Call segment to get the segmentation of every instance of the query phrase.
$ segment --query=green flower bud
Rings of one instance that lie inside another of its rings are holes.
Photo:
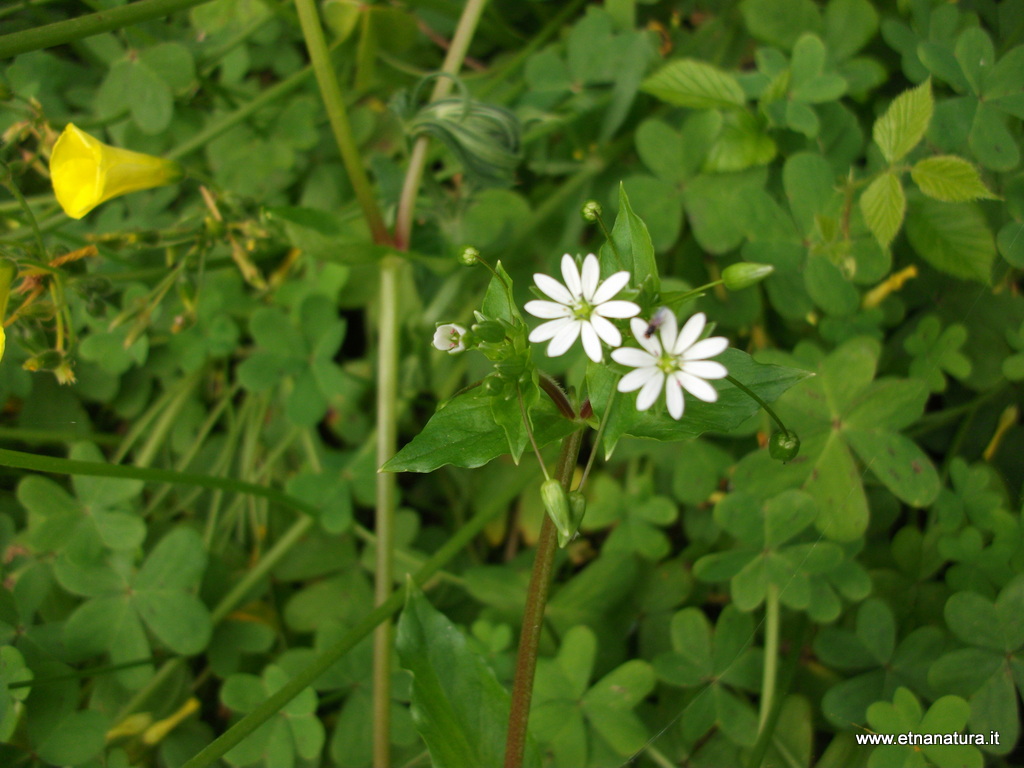
[[[722,277],[725,287],[731,291],[741,290],[757,283],[769,276],[774,270],[774,266],[749,262],[740,262],[729,266],[722,273]]]
[[[596,201],[590,200],[585,202],[581,209],[581,215],[584,220],[590,222],[595,222],[601,217],[602,211],[602,206]]]
[[[499,376],[497,375],[489,375],[484,380],[484,386],[487,393],[493,396],[502,396],[508,387],[508,382]]]
[[[546,510],[557,530],[560,546],[564,546],[562,540],[570,541],[576,529],[572,528],[570,504],[568,497],[560,482],[555,479],[548,479],[541,485],[541,496]]]
[[[769,443],[769,451],[770,455],[773,459],[785,462],[793,459],[798,455],[800,448],[800,438],[793,432],[775,432],[771,437]]]
[[[470,246],[465,246],[460,252],[457,257],[458,261],[465,266],[472,266],[478,263],[480,254],[477,248]]]
[[[500,322],[493,320],[489,320],[473,325],[471,328],[478,338],[486,342],[493,343],[500,343],[505,340],[506,334],[505,328]]]

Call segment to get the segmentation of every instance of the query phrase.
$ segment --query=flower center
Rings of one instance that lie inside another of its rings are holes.
[[[664,352],[657,361],[656,365],[661,371],[667,375],[680,370],[680,366],[677,357]]]
[[[589,320],[595,308],[596,307],[590,304],[582,297],[575,300],[571,308],[572,310],[574,319],[579,320]]]

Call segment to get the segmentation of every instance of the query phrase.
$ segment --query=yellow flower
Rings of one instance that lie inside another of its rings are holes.
[[[0,359],[1,361],[5,351],[6,341],[6,336],[5,331],[2,325],[0,325]]]
[[[68,216],[79,219],[101,203],[120,195],[176,182],[182,177],[182,171],[178,163],[154,156],[113,147],[103,143],[69,123],[55,144],[50,160],[50,171],[56,198]]]

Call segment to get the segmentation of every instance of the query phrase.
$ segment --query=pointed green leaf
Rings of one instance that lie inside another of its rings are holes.
[[[900,229],[906,210],[906,198],[898,175],[892,172],[885,172],[873,181],[860,197],[860,207],[866,223],[880,245],[884,248],[888,247]]]
[[[396,642],[401,665],[413,675],[412,704],[414,721],[429,750],[435,768],[464,768],[468,766],[496,766],[502,764],[509,708],[509,697],[484,660],[468,646],[465,636],[443,615],[434,609],[420,590],[410,582],[405,608],[398,623]]]
[[[923,137],[931,120],[934,107],[930,80],[927,80],[918,87],[905,92],[893,100],[886,112],[874,123],[873,138],[880,148],[885,159],[891,164],[900,160],[918,144]]]
[[[956,277],[986,283],[990,282],[990,272],[996,253],[994,239],[986,218],[975,203],[944,203],[922,198],[910,206],[907,217],[906,231],[907,237],[916,252],[936,269]]]
[[[947,202],[965,202],[980,199],[997,199],[996,195],[989,191],[982,181],[976,168],[965,160],[956,156],[938,156],[919,161],[911,170],[912,179],[917,183],[923,193],[935,199]]]
[[[672,105],[700,109],[738,108],[744,105],[746,97],[737,80],[730,74],[708,63],[690,59],[679,59],[673,61],[645,80],[641,86],[642,90]]]

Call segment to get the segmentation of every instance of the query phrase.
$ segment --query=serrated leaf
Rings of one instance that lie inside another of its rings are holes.
[[[980,199],[997,199],[996,195],[989,191],[982,181],[976,168],[968,162],[957,156],[939,156],[921,160],[911,168],[911,177],[923,193],[935,199],[947,202],[965,202]]]
[[[875,123],[873,129],[873,138],[880,148],[885,159],[890,163],[895,163],[903,157],[919,143],[928,128],[934,109],[930,78],[916,88],[907,91],[894,99],[887,110]]]
[[[906,198],[899,178],[895,173],[885,172],[871,183],[861,196],[860,205],[865,222],[880,245],[884,248],[888,247],[900,229],[906,210]]]
[[[951,204],[934,201],[926,198],[915,202],[908,210],[906,229],[907,238],[917,254],[937,269],[953,276],[985,283],[989,282],[991,269],[996,253],[994,239],[985,217],[976,204],[970,203]]]
[[[679,59],[668,64],[642,83],[642,90],[670,104],[697,109],[741,108],[745,102],[745,95],[737,80],[730,74],[708,63],[690,59]]]

